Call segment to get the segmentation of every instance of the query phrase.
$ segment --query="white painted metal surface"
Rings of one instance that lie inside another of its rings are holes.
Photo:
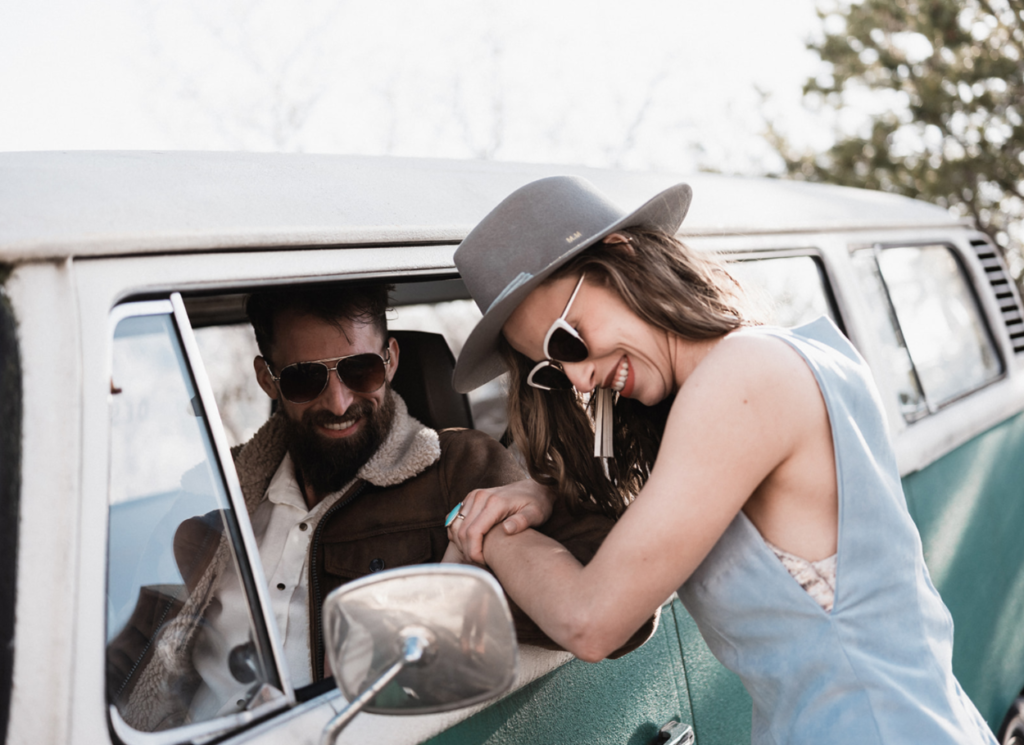
[[[18,320],[18,341],[22,365],[23,403],[20,514],[15,621],[14,681],[7,738],[10,743],[62,743],[70,741],[69,712],[76,691],[72,675],[78,661],[74,642],[78,617],[77,569],[82,559],[78,551],[81,433],[81,350],[71,262],[57,262],[20,267],[5,284]],[[103,567],[104,554],[91,557],[95,567]],[[102,639],[102,620],[90,629]],[[92,685],[100,688],[101,668]]]
[[[491,208],[517,187],[543,176],[575,173],[591,180],[625,209],[633,209],[674,183],[687,180],[694,188],[695,196],[683,235],[850,229],[861,227],[947,225],[953,220],[935,205],[881,193],[779,180],[731,178],[705,174],[690,175],[614,172],[565,166],[342,156],[190,152],[54,152],[0,154],[0,261],[21,261],[63,257],[225,249],[425,242],[458,242]]]

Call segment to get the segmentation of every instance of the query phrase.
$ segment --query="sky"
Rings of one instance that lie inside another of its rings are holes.
[[[0,151],[82,149],[174,149],[288,151],[514,160],[685,172],[699,169],[748,174],[779,172],[782,163],[763,137],[769,121],[801,149],[823,149],[830,141],[829,125],[802,104],[801,85],[821,70],[805,42],[821,31],[812,0],[736,0],[724,3],[689,0],[516,0],[361,0],[94,0],[88,4],[71,0],[0,1]]]

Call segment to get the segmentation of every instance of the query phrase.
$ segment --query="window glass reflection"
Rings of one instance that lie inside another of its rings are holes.
[[[909,352],[928,400],[936,406],[983,385],[1001,374],[1001,362],[983,321],[979,307],[959,263],[948,247],[937,246],[887,248],[878,253],[878,263]]]
[[[810,322],[823,315],[828,316],[838,324],[828,298],[821,269],[817,260],[809,256],[792,256],[778,258],[737,261],[729,265],[729,271],[740,283],[752,298],[762,319],[767,324],[791,328]]]
[[[866,297],[867,318],[874,336],[882,350],[883,358],[881,362],[885,367],[886,378],[894,386],[901,412],[908,421],[913,421],[928,413],[927,403],[918,383],[913,364],[901,334],[899,325],[889,300],[875,256],[875,249],[863,249],[853,253],[851,258],[860,286]]]
[[[129,317],[118,324],[114,335],[110,414],[111,418],[107,606],[107,696],[130,726],[143,731],[154,731],[205,720],[244,709],[268,679],[268,666],[258,651],[256,628],[240,577],[238,531],[209,438],[203,408],[195,391],[170,314]],[[220,608],[219,596],[239,597],[240,608]],[[219,616],[230,611],[231,625],[214,623]]]

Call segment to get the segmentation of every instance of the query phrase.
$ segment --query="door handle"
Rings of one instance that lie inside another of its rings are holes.
[[[675,720],[671,720],[661,727],[656,736],[650,741],[649,745],[695,745],[696,740],[694,731],[690,725],[681,723]]]

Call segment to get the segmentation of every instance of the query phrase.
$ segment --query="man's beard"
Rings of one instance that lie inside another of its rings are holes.
[[[376,410],[370,401],[357,397],[342,417],[325,410],[307,410],[300,421],[285,416],[288,449],[297,472],[306,486],[312,489],[318,500],[331,493],[338,491],[354,478],[359,469],[375,454],[390,432],[393,423],[395,407],[389,383],[385,383],[384,395]],[[348,437],[336,439],[325,437],[317,431],[317,425],[337,423],[354,416],[362,418],[360,431]]]

